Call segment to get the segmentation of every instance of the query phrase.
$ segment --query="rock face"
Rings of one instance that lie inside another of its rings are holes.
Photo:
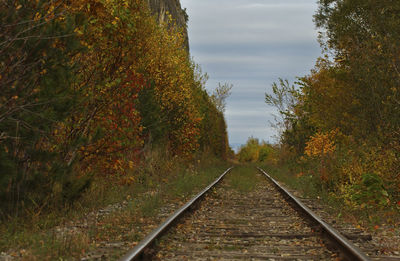
[[[146,0],[149,4],[150,8],[154,15],[158,17],[159,22],[164,22],[167,18],[167,13],[171,14],[176,23],[179,27],[183,28],[185,36],[185,47],[189,52],[189,43],[188,39],[187,26],[188,16],[185,10],[182,9],[181,5],[179,0]]]

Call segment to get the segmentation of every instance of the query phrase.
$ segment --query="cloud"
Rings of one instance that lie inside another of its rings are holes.
[[[316,59],[320,54],[320,48],[316,40],[317,34],[312,19],[317,7],[315,0],[200,0],[181,0],[182,6],[186,8],[189,15],[189,37],[191,53],[195,61],[201,65],[204,71],[208,73],[210,78],[207,84],[207,89],[212,90],[221,82],[229,82],[234,84],[233,93],[227,101],[226,116],[230,143],[245,143],[248,137],[252,135],[261,139],[272,141],[276,131],[268,125],[268,121],[273,121],[272,114],[277,111],[264,103],[265,92],[270,92],[271,84],[279,78],[286,78],[293,82],[296,76],[302,76],[308,73],[313,66]]]
[[[226,116],[229,117],[236,117],[240,119],[243,117],[259,117],[259,116],[263,117],[266,115],[266,111],[268,113],[273,113],[276,111],[272,109],[267,109],[269,110],[239,110],[241,111],[235,110],[227,110],[226,112]]]

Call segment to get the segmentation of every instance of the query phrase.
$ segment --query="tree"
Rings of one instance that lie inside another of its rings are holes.
[[[226,124],[223,112],[218,109],[213,96],[209,96],[205,88],[206,81],[208,80],[208,75],[202,73],[201,69],[198,65],[194,65],[194,80],[195,78],[194,93],[196,106],[199,110],[201,117],[200,131],[199,140],[200,150],[213,153],[216,156],[225,159],[228,157],[229,151],[228,137],[226,128]]]
[[[91,179],[101,177],[110,182],[119,180],[130,175],[144,157],[145,145],[155,142],[172,155],[190,159],[201,145],[205,148],[209,145],[217,156],[226,157],[228,145],[225,120],[222,112],[218,111],[204,88],[205,75],[197,74],[195,64],[189,60],[182,30],[176,27],[171,17],[161,24],[152,15],[145,0],[111,0],[43,1],[0,1],[0,171],[7,174],[0,176],[0,196],[10,200],[0,202],[8,205],[6,209],[14,209],[17,204],[30,202],[41,209],[51,203],[67,203],[76,199],[89,186]]]
[[[275,81],[272,85],[272,94],[265,94],[265,100],[266,104],[274,107],[278,110],[279,114],[279,118],[275,115],[276,125],[273,125],[278,128],[281,132],[286,129],[290,129],[292,121],[295,116],[294,114],[294,110],[298,100],[299,93],[296,89],[294,85],[289,84],[288,80],[279,79],[279,86]]]
[[[238,157],[239,161],[244,162],[264,162],[269,161],[267,162],[272,163],[275,161],[274,156],[274,148],[269,144],[264,141],[260,142],[257,138],[251,137],[249,137],[245,145],[241,147],[238,153]]]
[[[321,178],[325,184],[329,184],[329,189],[345,190],[361,195],[357,190],[361,189],[364,177],[368,176],[379,177],[394,202],[398,202],[400,194],[398,175],[392,173],[399,173],[400,145],[399,147],[400,113],[400,73],[400,48],[398,44],[400,37],[400,2],[389,0],[382,1],[364,0],[319,0],[319,9],[314,18],[317,27],[321,29],[320,41],[326,55],[318,60],[310,75],[298,79],[298,89],[280,80],[280,86],[273,84],[273,94],[266,96],[266,103],[276,106],[281,116],[281,142],[282,148],[290,147],[294,153],[296,165],[304,168],[311,173],[315,173],[315,169],[319,168]],[[354,200],[349,196],[348,201]]]
[[[321,42],[325,47],[333,52],[335,63],[337,69],[346,71],[347,75],[345,81],[354,90],[351,94],[353,103],[359,104],[359,109],[352,112],[357,123],[357,128],[362,131],[356,135],[363,138],[375,136],[379,129],[391,132],[400,128],[400,121],[398,115],[400,109],[399,104],[400,98],[399,94],[400,78],[400,59],[399,55],[400,47],[397,43],[400,41],[400,2],[390,0],[380,1],[366,0],[347,1],[341,0],[324,0],[319,2],[319,9],[314,18],[317,26],[326,33],[321,34]]]
[[[279,117],[275,116],[276,123],[274,125],[278,130],[280,134],[280,142],[287,145],[298,154],[302,154],[304,150],[305,144],[309,136],[315,132],[315,129],[310,122],[308,110],[308,104],[305,97],[302,92],[302,88],[303,83],[301,79],[297,82],[298,86],[292,85],[286,80],[279,79],[279,86],[277,83],[273,83],[272,88],[273,94],[265,94],[265,102],[269,105],[274,106],[279,112]]]
[[[69,175],[68,167],[55,151],[56,144],[53,135],[54,126],[63,121],[67,117],[78,100],[79,93],[70,87],[75,78],[76,68],[70,62],[70,57],[76,54],[82,48],[74,34],[74,29],[79,23],[78,17],[67,13],[61,6],[55,6],[44,1],[20,1],[0,1],[0,155],[0,197],[8,200],[2,200],[1,204],[18,204],[27,199],[27,192],[38,183],[42,183],[42,191],[51,191],[53,183],[56,179],[62,179]],[[30,200],[37,200],[38,195],[31,195]]]
[[[233,88],[233,84],[225,83],[224,84],[218,83],[218,87],[214,90],[212,95],[211,96],[211,100],[219,111],[223,113],[225,112],[226,104],[226,99],[230,96],[232,88]]]

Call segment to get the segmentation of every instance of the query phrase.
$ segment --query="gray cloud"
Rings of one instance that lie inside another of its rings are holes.
[[[311,18],[317,7],[315,0],[197,0],[181,0],[182,6],[186,8],[189,15],[189,35],[191,54],[196,62],[200,64],[205,72],[209,74],[210,78],[207,84],[207,89],[211,91],[221,82],[229,82],[234,84],[233,93],[227,101],[226,116],[230,143],[245,143],[248,137],[252,136],[273,142],[272,136],[276,135],[276,131],[269,126],[268,122],[273,120],[274,109],[267,106],[264,102],[265,92],[270,92],[272,83],[280,78],[286,78],[294,82],[295,77],[307,74],[314,64],[316,59],[320,54],[320,49],[316,40],[317,34]]]

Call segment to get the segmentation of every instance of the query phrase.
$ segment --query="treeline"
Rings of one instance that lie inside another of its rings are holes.
[[[190,59],[185,47],[183,34],[170,17],[168,22],[160,25],[151,14],[145,0],[90,0],[68,1],[5,0],[0,2],[0,194],[1,215],[14,215],[21,206],[32,205],[41,209],[50,204],[63,204],[74,201],[96,178],[134,180],[134,171],[143,159],[146,151],[156,147],[161,148],[171,156],[178,156],[190,161],[198,151],[208,151],[221,158],[226,158],[228,150],[227,134],[223,112],[218,109],[204,88],[204,75]]]
[[[366,208],[400,205],[400,40],[400,1],[383,1],[361,0],[350,1],[338,0],[319,0],[319,9],[314,18],[316,26],[321,30],[320,37],[321,46],[325,49],[326,56],[318,60],[310,75],[300,78],[296,87],[283,80],[273,86],[273,94],[266,94],[266,102],[278,108],[283,120],[280,124],[281,132],[281,160],[291,164],[294,174],[318,177],[319,187],[333,191],[346,203],[355,208]]]
[[[244,163],[259,163],[276,164],[276,148],[272,145],[264,141],[260,142],[257,138],[249,137],[245,145],[241,146],[236,156],[237,160]]]

